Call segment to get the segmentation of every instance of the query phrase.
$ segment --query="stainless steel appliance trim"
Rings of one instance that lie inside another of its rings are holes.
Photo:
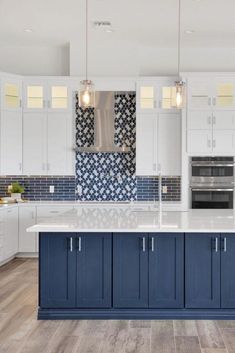
[[[191,187],[192,191],[220,191],[218,192],[227,191],[231,191],[231,192],[235,190],[232,188],[195,188]]]

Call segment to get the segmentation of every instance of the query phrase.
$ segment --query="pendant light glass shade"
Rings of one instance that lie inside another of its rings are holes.
[[[90,80],[84,80],[80,82],[81,86],[79,92],[79,105],[80,107],[85,109],[88,108],[94,108],[95,106],[95,96],[94,85],[92,81]]]
[[[182,109],[184,107],[185,103],[185,85],[183,81],[176,81],[175,84],[175,100],[173,104],[173,107],[178,109]]]

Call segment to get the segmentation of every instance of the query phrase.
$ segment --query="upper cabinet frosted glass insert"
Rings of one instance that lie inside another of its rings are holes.
[[[175,100],[176,102],[176,88],[174,87],[163,87],[162,90],[162,109],[172,109],[172,105],[173,107]]]
[[[4,87],[5,106],[7,108],[19,108],[20,106],[20,93],[18,85],[14,84],[6,83]]]
[[[211,106],[211,92],[210,81],[202,80],[194,80],[189,83],[189,105],[191,109],[202,109]]]
[[[140,105],[141,109],[153,109],[155,104],[154,91],[154,87],[152,86],[143,86],[141,87],[140,88]]]
[[[220,108],[227,107],[232,107],[234,103],[234,85],[231,83],[220,83],[222,84],[218,84],[216,88],[216,103],[217,107],[222,107]]]
[[[33,85],[35,86],[28,86],[27,89],[27,108],[34,109],[40,109],[44,108],[44,99],[43,86]]]
[[[51,108],[56,109],[64,109],[68,108],[68,88],[65,86],[52,86],[51,89]]]

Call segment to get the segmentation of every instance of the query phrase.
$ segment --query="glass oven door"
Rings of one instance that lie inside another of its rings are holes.
[[[234,190],[232,189],[193,189],[192,187],[192,208],[195,209],[232,209],[233,207],[233,194]]]

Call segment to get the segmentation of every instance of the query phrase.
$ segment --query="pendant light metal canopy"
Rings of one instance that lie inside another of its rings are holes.
[[[181,80],[179,80],[175,82],[175,88],[174,86],[175,94],[175,98],[173,102],[173,108],[181,109],[184,107],[185,101],[185,83]],[[180,76],[181,52],[181,6],[181,0],[178,0],[178,76]]]
[[[95,106],[95,96],[94,85],[92,81],[88,79],[88,0],[84,0],[86,1],[86,39],[85,37],[86,47],[85,53],[86,59],[86,76],[85,80],[81,81],[80,84],[81,84],[79,92],[79,106],[83,108],[94,108]]]

